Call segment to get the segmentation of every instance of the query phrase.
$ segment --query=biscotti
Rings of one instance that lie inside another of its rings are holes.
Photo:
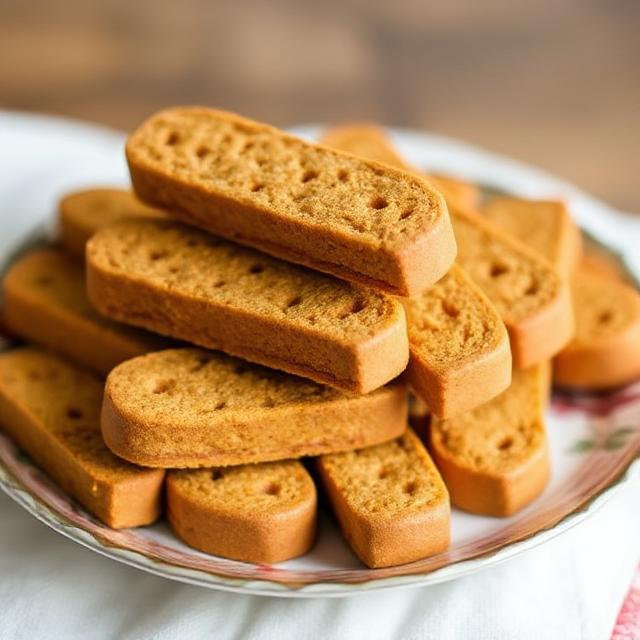
[[[420,173],[418,169],[412,167],[396,152],[383,129],[375,125],[367,124],[347,124],[330,128],[324,134],[321,141],[324,145],[364,158],[387,164],[402,170]],[[460,179],[440,174],[423,174],[428,180],[444,197],[446,202],[459,206],[474,208],[480,204],[481,198],[481,192],[477,185]]]
[[[190,546],[204,552],[246,562],[265,564],[277,563],[305,554],[314,543],[317,512],[317,498],[314,484],[309,474],[301,463],[296,461],[285,461],[226,468],[172,471],[167,476],[167,516],[174,533]]]
[[[489,223],[478,214],[465,210],[452,208],[452,217],[459,246],[458,263],[485,293],[498,310],[509,332],[513,362],[516,367],[525,368],[549,359],[561,350],[573,336],[575,329],[569,285],[546,259]]]
[[[129,190],[110,188],[99,188],[70,193],[61,200],[59,206],[59,221],[62,244],[69,252],[77,257],[84,259],[86,242],[96,231],[126,218],[135,217],[165,217],[164,213],[141,202]]]
[[[2,313],[5,324],[15,334],[58,352],[78,363],[87,366],[100,373],[106,374],[119,363],[141,354],[171,346],[171,341],[135,328],[124,326],[103,317],[92,308],[86,296],[84,272],[80,265],[69,256],[57,249],[46,248],[31,251],[18,260],[9,270],[3,281],[3,291],[4,297]]]
[[[481,211],[492,224],[513,236],[548,259],[563,276],[568,278],[574,273],[582,254],[582,238],[580,230],[572,220],[564,202],[549,200],[530,200],[508,197],[493,198]]]
[[[448,274],[431,288],[407,301],[410,359],[408,370],[408,379],[418,396],[425,401],[431,413],[442,419],[470,409],[489,400],[509,387],[512,366],[508,334],[499,314],[487,298],[459,266],[455,265]]]
[[[573,334],[574,328],[569,288],[546,260],[462,205],[462,201],[453,197],[449,200],[450,213],[458,246],[458,264],[463,267],[498,309],[509,332],[513,361],[516,366],[525,368],[550,358],[568,343]],[[367,152],[377,158],[397,156],[387,138],[381,133],[361,128],[352,135],[334,136],[331,141],[334,145],[342,144],[342,150],[353,152]]]
[[[545,487],[549,474],[549,461],[544,416],[548,393],[549,376],[546,363],[526,370],[514,370],[511,386],[498,397],[474,410],[448,420],[432,419],[430,431],[430,450],[448,488],[452,503],[463,510],[478,514],[494,516],[508,516],[520,510],[538,496]]]
[[[352,449],[388,441],[404,432],[407,415],[406,390],[401,383],[393,383],[364,396],[345,395],[330,388],[216,353],[195,349],[173,349],[146,355],[118,365],[107,378],[102,415],[102,433],[107,446],[120,457],[144,466],[174,468],[223,466],[294,458]]]
[[[386,444],[347,453],[321,456],[317,462],[320,476],[344,536],[358,557],[370,568],[390,566],[414,561],[447,550],[450,539],[450,511],[449,498],[445,484],[428,454],[415,434],[409,428],[402,437]]]
[[[405,313],[400,302],[389,296],[284,262],[209,235],[176,222],[144,220],[131,220],[98,232],[87,244],[88,295],[97,309],[111,318],[291,373],[346,390],[365,393],[386,383],[404,370],[409,359]]]
[[[609,275],[605,275],[591,268],[580,268],[572,282],[572,290],[576,320],[576,334],[573,340],[554,360],[554,381],[559,385],[592,389],[612,387],[629,383],[640,378],[640,296],[634,288]]]
[[[101,381],[91,373],[43,350],[27,347],[0,354],[0,427],[40,466],[50,475],[61,488],[112,529],[152,524],[161,514],[161,497],[164,474],[162,470],[142,469],[117,458],[105,447],[100,434],[99,418],[103,387]]]
[[[134,190],[144,201],[170,211],[173,216],[221,236],[305,266],[400,295],[417,293],[444,276],[455,257],[455,243],[444,199],[428,182],[415,175],[318,145],[311,144],[273,128],[226,112],[196,107],[181,107],[160,112],[146,121],[128,139],[126,150]]]

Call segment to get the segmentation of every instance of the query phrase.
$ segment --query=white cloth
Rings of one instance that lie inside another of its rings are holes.
[[[517,640],[532,639],[607,640],[640,557],[640,482],[624,489],[592,517],[560,537],[496,567],[450,583],[425,588],[388,591],[341,599],[279,599],[218,592],[176,583],[141,572],[95,554],[46,528],[0,493],[0,638],[13,640],[93,638],[144,639],[247,638],[264,640],[292,638],[299,640],[343,638]]]

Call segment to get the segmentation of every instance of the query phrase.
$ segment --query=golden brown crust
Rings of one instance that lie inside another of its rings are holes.
[[[148,206],[141,202],[128,190],[113,188],[96,188],[70,193],[62,198],[59,204],[59,220],[61,240],[63,245],[68,252],[78,258],[84,260],[86,243],[95,232],[110,225],[127,218],[136,217],[165,217],[164,213]]]
[[[171,210],[173,216],[219,235],[290,261],[402,296],[418,292],[442,277],[455,257],[455,243],[444,199],[425,180],[396,169],[305,142],[270,127],[227,113],[204,108],[184,107],[165,111],[151,117],[129,138],[126,149],[132,181],[137,194],[147,202]]]
[[[511,381],[511,356],[507,331],[496,309],[459,266],[455,265],[448,275],[427,291],[407,301],[410,351],[408,379],[413,388],[426,403],[431,412],[442,419],[470,409],[489,400],[506,389]]]
[[[117,364],[141,354],[171,346],[171,341],[112,321],[101,316],[93,309],[86,297],[84,271],[76,262],[61,251],[54,249],[39,249],[28,253],[13,264],[3,280],[4,298],[2,312],[5,324],[15,334],[63,354],[78,363],[105,375]]]
[[[390,443],[355,452],[320,457],[317,462],[320,475],[345,538],[359,558],[370,568],[390,566],[411,562],[447,550],[450,539],[450,510],[447,490],[435,466],[418,437],[408,428],[402,437]]]
[[[579,270],[573,280],[573,297],[577,329],[575,338],[554,360],[554,379],[557,385],[594,389],[612,387],[630,383],[640,377],[640,296],[636,290],[612,276],[587,267]]]
[[[346,390],[365,393],[384,384],[404,371],[408,358],[405,311],[398,301],[386,295],[346,283],[209,236],[179,223],[135,220],[117,225],[96,234],[87,245],[87,284],[89,297],[99,311],[112,318],[305,377]]]
[[[247,562],[273,564],[302,555],[308,551],[314,542],[317,510],[317,498],[314,483],[301,463],[294,461],[287,461],[220,469],[210,469],[169,472],[167,480],[167,514],[170,525],[178,537],[191,546],[204,552]]]
[[[102,414],[102,433],[107,446],[120,457],[144,466],[174,468],[224,466],[285,459],[352,449],[388,441],[403,432],[407,415],[406,388],[396,382],[364,396],[348,396],[332,389],[219,354],[193,349],[177,349],[159,352],[131,360],[114,369],[107,379]]]
[[[430,431],[430,450],[450,493],[453,504],[466,511],[483,515],[508,516],[519,511],[543,491],[549,476],[548,448],[544,424],[544,413],[547,401],[549,378],[546,363],[527,370],[514,370],[512,385],[501,395],[479,408],[450,420],[432,420]]]
[[[53,354],[31,347],[27,347],[0,354],[0,425],[9,436],[71,496],[111,528],[122,528],[146,525],[156,520],[161,512],[161,499],[164,471],[139,468],[115,457],[104,445],[100,436],[99,417],[102,383],[98,378],[84,370],[69,364]]]

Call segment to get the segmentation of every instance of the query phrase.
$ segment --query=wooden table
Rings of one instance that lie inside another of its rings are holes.
[[[597,1],[593,0],[541,0],[529,3],[495,0],[430,3],[419,0],[297,2],[293,0],[195,0],[143,2],[112,0],[96,3],[73,0],[6,0],[0,6],[0,107],[58,113],[129,129],[154,110],[171,104],[198,103],[223,107],[280,125],[316,121],[372,120],[389,124],[418,127],[453,136],[529,161],[575,181],[580,186],[627,210],[640,210],[640,183],[636,177],[640,152],[640,3],[636,0]]]

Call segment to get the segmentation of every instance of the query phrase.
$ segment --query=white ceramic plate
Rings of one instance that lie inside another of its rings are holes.
[[[625,482],[640,476],[640,383],[610,394],[597,396],[555,396],[548,422],[553,476],[543,495],[521,513],[507,520],[474,516],[454,510],[452,520],[453,546],[444,554],[399,567],[371,570],[361,565],[342,540],[330,516],[321,517],[317,544],[305,557],[273,566],[252,565],[201,554],[178,542],[165,524],[116,532],[100,524],[53,485],[10,441],[0,435],[0,487],[23,507],[58,532],[108,557],[165,577],[207,587],[256,594],[288,596],[338,596],[406,585],[426,585],[448,580],[496,564],[545,541],[585,519]],[[30,239],[52,224],[57,199],[67,190],[96,185],[128,185],[121,134],[66,120],[0,112],[0,269]],[[640,222],[628,218],[560,180],[510,160],[444,138],[406,131],[396,131],[393,135],[400,150],[416,166],[467,178],[493,188],[529,197],[565,197],[576,219],[588,232],[615,251],[637,277],[640,273],[639,257],[632,252],[640,239]],[[295,129],[300,134],[312,138],[320,131],[316,126]]]

